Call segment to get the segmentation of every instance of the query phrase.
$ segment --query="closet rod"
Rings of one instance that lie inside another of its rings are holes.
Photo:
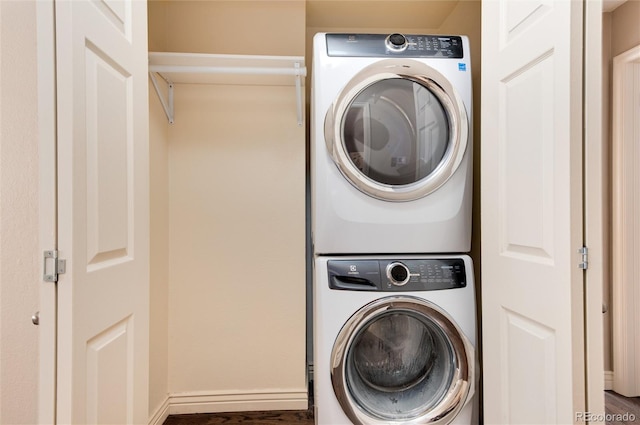
[[[163,108],[170,123],[174,123],[173,90],[173,84],[177,81],[173,81],[172,74],[182,80],[187,75],[236,75],[293,76],[296,93],[297,122],[299,126],[303,126],[303,117],[302,82],[301,78],[306,77],[307,71],[303,64],[304,58],[300,57],[280,57],[204,55],[150,53],[150,58],[158,58],[166,60],[177,60],[195,63],[214,60],[230,60],[243,62],[254,61],[263,64],[274,60],[278,61],[287,60],[294,66],[287,67],[279,66],[275,67],[261,66],[239,66],[179,64],[167,64],[149,63],[149,73],[153,86],[159,97]],[[164,98],[158,85],[156,75],[162,77],[168,85],[168,99]]]
[[[281,75],[306,76],[306,68],[280,68],[258,67],[227,67],[205,66],[191,66],[169,65],[150,65],[149,70],[153,72],[164,73],[188,73],[211,74],[235,74],[258,75]]]

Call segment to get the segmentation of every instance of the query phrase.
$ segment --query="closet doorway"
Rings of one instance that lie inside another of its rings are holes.
[[[610,415],[631,414],[640,419],[640,363],[636,354],[640,346],[640,329],[634,324],[640,322],[640,315],[635,307],[640,300],[640,280],[637,262],[640,227],[637,211],[640,205],[640,174],[633,169],[640,164],[640,125],[634,121],[640,112],[640,106],[631,100],[640,98],[640,2],[623,0],[619,1],[606,1],[603,17],[603,29],[604,119],[603,138],[609,147],[607,153],[609,157],[603,159],[610,169],[607,175],[609,193],[606,198],[609,209],[606,213],[610,224],[607,231],[608,256],[604,257],[606,276],[603,296],[604,340],[604,367],[605,389],[610,390],[605,394],[606,412]]]
[[[640,219],[637,213],[640,207],[640,134],[640,125],[636,119],[640,114],[640,105],[637,101],[640,97],[640,44],[618,55],[613,59],[612,78],[613,85],[612,96],[612,286],[611,290],[613,391],[628,397],[640,397],[640,361],[637,356],[640,346],[640,330],[637,326],[640,321],[640,312],[636,307],[640,302],[640,267],[637,261],[640,251],[638,244],[640,240]]]

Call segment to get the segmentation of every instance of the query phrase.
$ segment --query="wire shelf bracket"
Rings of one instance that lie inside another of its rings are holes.
[[[303,79],[307,74],[303,57],[291,56],[224,55],[206,54],[149,52],[149,76],[169,122],[174,123],[174,84],[179,83],[214,84],[249,84],[272,85],[295,85],[297,122],[302,127],[304,118],[303,107]],[[158,83],[158,76],[167,83],[166,97]]]

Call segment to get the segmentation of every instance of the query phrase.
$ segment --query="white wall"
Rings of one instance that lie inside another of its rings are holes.
[[[634,0],[629,0],[611,12],[603,14],[603,68],[603,97],[606,101],[603,110],[603,135],[609,146],[606,152],[605,164],[610,168],[612,135],[613,129],[611,125],[611,100],[613,65],[613,58],[622,53],[640,44],[640,1]],[[611,316],[612,310],[611,301],[612,292],[610,263],[612,259],[608,257],[603,259],[605,268],[608,278],[604,283],[603,303],[608,306],[608,310],[603,316],[604,323],[603,327],[604,333],[604,371],[611,371],[613,367],[612,352],[612,325]],[[609,207],[606,211],[606,218],[608,225],[605,252],[611,251],[611,202],[611,183],[609,174],[605,174],[608,180],[604,185],[609,188],[605,198],[609,202]]]
[[[170,200],[169,386],[172,394],[195,393],[210,396],[215,403],[222,395],[236,394],[255,403],[247,409],[260,408],[259,398],[277,397],[283,400],[282,408],[295,405],[286,402],[290,396],[301,407],[300,400],[306,405],[305,341],[304,196],[304,129],[296,124],[295,91],[292,87],[199,85],[176,85],[176,121],[169,130]]]
[[[157,414],[162,414],[169,393],[168,378],[169,278],[169,205],[168,144],[168,122],[156,92],[150,82],[149,93],[149,116],[150,212],[150,322],[149,397],[149,413],[151,417]],[[167,1],[148,1],[149,51],[164,51],[166,44],[167,35],[164,30],[167,17]],[[166,87],[161,81],[160,87]]]
[[[629,0],[611,12],[612,20],[612,27],[611,25],[612,37],[611,52],[613,57],[634,47],[640,43],[640,1],[636,0]]]
[[[168,122],[154,89],[150,86],[149,93],[149,99],[150,182],[150,256],[151,260],[150,281],[150,335],[149,384],[149,403],[150,415],[154,415],[162,406],[168,395],[168,318],[169,306],[169,241],[168,234],[169,224],[168,205],[169,199],[168,152]]]
[[[166,1],[168,9],[165,30],[167,51],[230,54],[283,55],[304,55],[305,4],[305,0],[222,0],[210,1],[190,0]]]
[[[0,424],[33,424],[37,422],[38,366],[38,328],[32,325],[29,317],[38,310],[39,301],[40,269],[38,215],[38,168],[36,38],[36,3],[31,1],[0,1]]]
[[[166,128],[166,119],[158,104],[155,92],[151,93],[152,253],[151,350],[160,356],[151,363],[150,412],[154,413],[169,393],[172,413],[263,408],[302,408],[306,406],[304,212],[305,129],[296,124],[295,89],[291,86],[203,85],[175,84],[175,123]],[[304,55],[305,1],[296,1],[150,1],[149,6],[150,51],[272,55]],[[160,329],[167,322],[168,334]],[[163,275],[169,276],[166,288]]]
[[[614,57],[640,44],[640,1],[634,0],[628,0],[611,12],[603,14],[603,59],[604,63],[603,78],[605,78],[603,98],[608,99],[603,109],[604,116],[603,125],[604,136],[608,141],[609,146],[611,146],[612,136],[611,120],[612,90],[612,65]],[[603,302],[608,306],[608,311],[603,315],[604,325],[604,368],[606,372],[612,370],[612,358],[611,283],[611,273],[610,266],[611,258],[605,258],[604,263],[610,278],[604,284]],[[611,167],[611,151],[609,147],[605,161],[607,168]],[[606,249],[610,252],[612,236],[609,229]],[[611,213],[610,206],[605,215],[610,227]],[[609,188],[606,198],[611,206],[611,194]],[[609,187],[612,182],[608,182]]]

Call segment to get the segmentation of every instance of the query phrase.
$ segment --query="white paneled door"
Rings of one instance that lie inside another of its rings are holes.
[[[67,261],[67,272],[59,277],[58,290],[57,424],[117,424],[148,423],[148,351],[149,237],[147,48],[146,2],[137,0],[56,0],[55,4],[57,101],[58,251]]]
[[[483,365],[485,424],[565,424],[584,422],[585,400],[583,289],[584,272],[578,267],[583,237],[582,140],[582,65],[583,3],[579,1],[555,0],[523,1],[492,0],[482,2],[482,130],[481,165]]]

